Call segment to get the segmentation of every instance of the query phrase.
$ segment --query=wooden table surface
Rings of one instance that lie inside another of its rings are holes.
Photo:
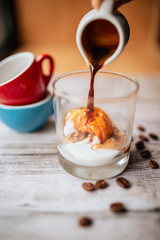
[[[126,189],[120,188],[116,183],[116,178],[107,180],[109,187],[105,189],[92,192],[86,192],[81,186],[84,180],[71,176],[62,169],[57,160],[56,139],[54,120],[52,116],[39,131],[25,134],[15,132],[0,122],[0,240],[59,240],[66,239],[73,240],[78,239],[82,240],[89,239],[95,240],[99,239],[118,240],[131,240],[135,239],[156,240],[160,240],[160,169],[151,169],[149,165],[149,160],[142,159],[135,147],[135,143],[138,139],[140,133],[137,129],[137,125],[142,124],[146,129],[145,136],[152,132],[156,133],[160,139],[160,73],[136,76],[140,84],[140,88],[136,111],[130,162],[127,168],[121,175],[127,178],[131,184],[131,189]],[[149,138],[149,142],[145,143],[146,148],[150,150],[152,154],[152,159],[157,161],[160,166],[160,142]],[[122,214],[115,214],[110,211],[110,204],[118,201],[123,202],[128,211]],[[83,216],[90,216],[93,220],[93,225],[84,229],[78,225],[78,219]]]

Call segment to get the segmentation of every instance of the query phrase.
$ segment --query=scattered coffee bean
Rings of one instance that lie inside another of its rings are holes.
[[[158,207],[157,207],[153,210],[156,212],[160,212],[160,208]]]
[[[135,145],[137,149],[137,150],[141,150],[144,149],[144,142],[142,141],[137,141],[135,144]]]
[[[150,151],[146,150],[142,150],[140,153],[140,156],[143,158],[147,158],[151,157],[151,155]]]
[[[114,203],[110,205],[111,212],[112,211],[117,213],[121,212],[124,212],[126,210],[123,204],[118,202],[116,203]]]
[[[116,180],[117,183],[120,187],[125,188],[130,188],[130,184],[129,184],[128,180],[122,177],[118,177]]]
[[[139,135],[139,138],[143,141],[144,141],[148,142],[149,140],[146,136],[142,135]]]
[[[153,133],[149,133],[149,135],[152,139],[157,140],[159,139],[157,135]]]
[[[137,127],[139,131],[143,131],[143,132],[147,130],[142,126],[140,125]]]
[[[157,162],[153,160],[149,160],[149,164],[152,169],[158,169],[159,167],[158,163]]]
[[[87,217],[83,217],[79,219],[79,225],[84,227],[91,226],[93,222],[93,220],[91,218]]]
[[[107,187],[108,187],[108,185],[106,181],[102,179],[102,180],[95,181],[97,182],[95,184],[96,188],[103,189]]]
[[[95,189],[95,188],[94,184],[89,182],[86,182],[82,184],[82,187],[87,191],[94,191]]]

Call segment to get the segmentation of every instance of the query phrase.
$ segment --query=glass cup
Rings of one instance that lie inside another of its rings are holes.
[[[85,118],[87,113],[86,109],[90,84],[90,71],[81,71],[77,72],[72,72],[57,77],[53,82],[54,105],[56,129],[58,140],[58,158],[61,165],[66,171],[75,176],[86,179],[92,179],[111,178],[121,173],[126,167],[129,161],[131,140],[137,93],[138,91],[138,83],[130,77],[118,73],[112,72],[100,71],[96,74],[94,86],[94,100],[95,118],[90,121],[86,128],[86,132],[81,133],[83,119],[82,115],[75,119],[72,116],[74,111],[85,112]],[[100,143],[97,133],[106,136],[107,126],[110,128],[110,135]],[[79,120],[78,124],[75,122]],[[79,138],[76,136],[82,136]]]

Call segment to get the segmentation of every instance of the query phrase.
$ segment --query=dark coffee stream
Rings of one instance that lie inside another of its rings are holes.
[[[94,110],[94,82],[96,73],[102,68],[105,62],[109,57],[113,55],[117,48],[119,43],[119,35],[117,30],[113,24],[106,20],[95,20],[87,25],[87,26],[84,30],[82,36],[82,44],[87,55],[88,60],[91,73],[90,87],[88,95],[88,101],[87,106],[88,112],[93,112]]]

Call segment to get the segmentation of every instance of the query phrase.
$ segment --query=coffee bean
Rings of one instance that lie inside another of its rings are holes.
[[[108,185],[106,181],[102,179],[102,180],[95,181],[97,182],[95,184],[96,188],[103,189],[107,187],[108,187]]]
[[[160,208],[158,207],[157,206],[154,210],[155,212],[159,212],[160,214]]]
[[[94,184],[89,182],[86,182],[82,184],[82,187],[87,191],[94,191],[95,189],[95,188]]]
[[[128,180],[122,177],[118,177],[116,180],[117,183],[120,187],[125,188],[130,188],[130,184],[129,184]]]
[[[79,219],[79,225],[84,227],[91,226],[93,222],[93,220],[91,218],[87,217],[83,217]]]
[[[142,150],[140,153],[140,156],[143,158],[147,158],[151,157],[151,155],[150,151],[146,150]]]
[[[123,212],[126,210],[123,204],[118,202],[116,203],[114,203],[110,205],[110,207],[111,211],[116,213]]]
[[[137,149],[137,150],[141,150],[144,149],[144,142],[142,141],[137,141],[135,144],[135,145]]]
[[[158,163],[157,162],[153,160],[149,160],[149,164],[152,169],[158,169],[159,167]]]
[[[153,133],[149,133],[149,135],[152,139],[156,140],[160,140],[159,139],[157,135]]]
[[[139,138],[143,141],[144,141],[148,142],[149,140],[146,136],[142,135],[139,135]]]
[[[140,125],[137,127],[139,131],[143,131],[143,132],[147,130],[142,126]]]

